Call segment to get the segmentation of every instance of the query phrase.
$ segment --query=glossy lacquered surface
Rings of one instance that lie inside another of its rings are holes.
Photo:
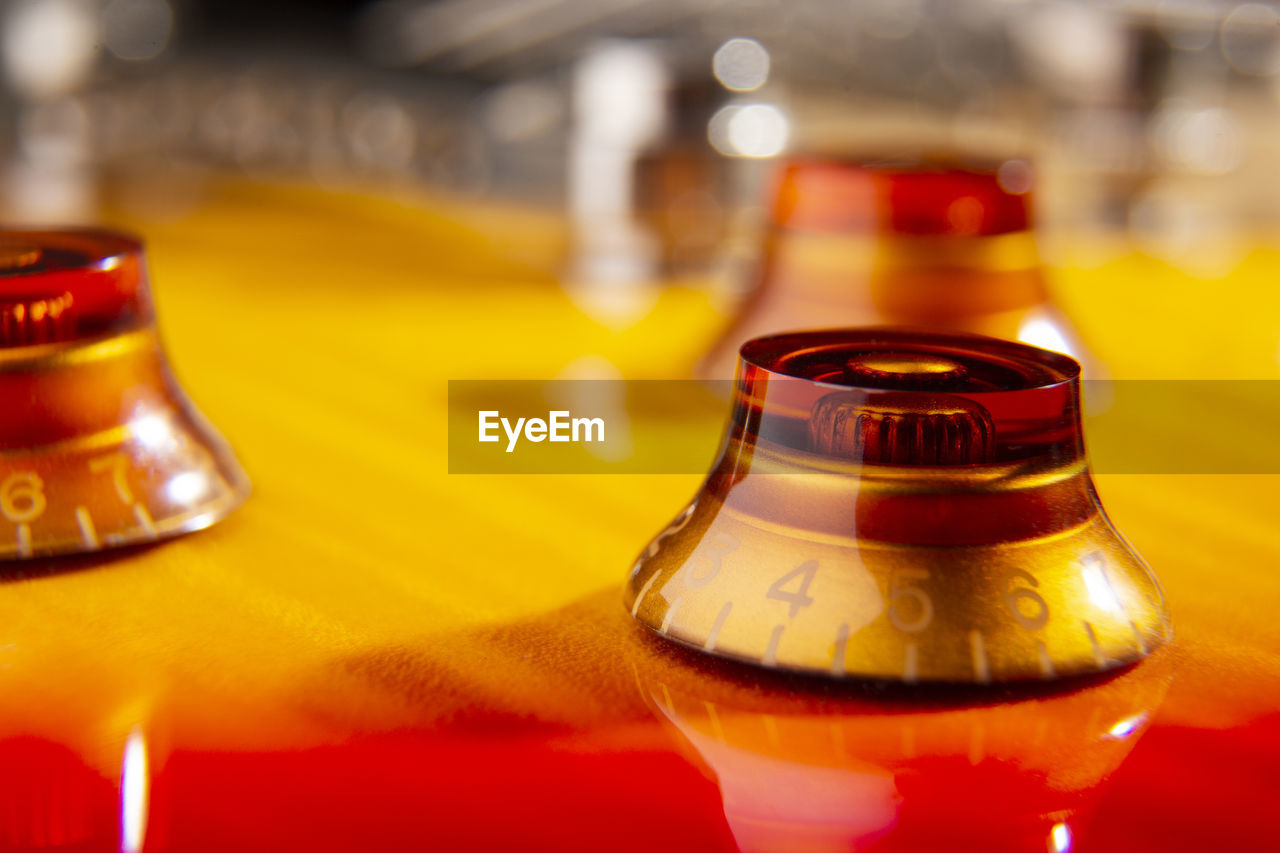
[[[186,388],[233,443],[255,483],[254,497],[217,527],[147,549],[53,564],[15,563],[0,588],[0,849],[324,850],[424,848],[690,850],[777,849],[967,849],[1148,851],[1270,849],[1279,757],[1280,643],[1274,477],[1098,476],[1108,513],[1162,577],[1178,632],[1168,648],[1114,678],[1025,693],[923,695],[774,678],[663,644],[633,622],[621,604],[621,582],[638,549],[699,486],[699,476],[466,476],[446,474],[446,380],[461,378],[547,378],[606,361],[625,377],[685,376],[722,321],[699,292],[678,286],[653,293],[627,324],[599,321],[559,289],[547,269],[561,235],[554,223],[511,210],[229,183],[212,186],[202,205],[162,221],[118,210],[111,216],[147,238],[168,349]],[[1205,285],[1128,253],[1058,270],[1064,294],[1118,375],[1273,376],[1276,255],[1262,246],[1204,303]]]

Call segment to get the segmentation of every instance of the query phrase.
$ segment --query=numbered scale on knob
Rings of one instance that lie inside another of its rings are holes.
[[[1110,669],[1138,660],[1168,639],[1171,629],[1164,597],[1153,573],[1104,514],[1088,470],[1080,428],[1078,365],[1067,356],[986,337],[865,329],[784,334],[751,340],[741,348],[730,421],[719,458],[696,498],[641,554],[626,585],[626,605],[641,622],[669,639],[718,655],[772,667],[842,677],[978,683],[1047,679]]]
[[[19,559],[93,551],[119,545],[142,543],[211,525],[240,504],[248,492],[248,481],[225,443],[187,400],[168,368],[161,345],[148,289],[141,245],[135,238],[104,230],[79,229],[54,231],[0,231],[0,559]]]

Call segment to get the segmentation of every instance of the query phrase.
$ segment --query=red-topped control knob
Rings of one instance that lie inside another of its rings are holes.
[[[992,338],[890,329],[849,329],[784,334],[754,339],[741,347],[731,417],[720,457],[693,503],[642,553],[627,586],[627,603],[636,618],[665,636],[716,654],[777,667],[841,676],[981,682],[1045,679],[1106,669],[1137,660],[1168,638],[1168,615],[1159,586],[1141,557],[1120,537],[1103,511],[1086,466],[1079,414],[1079,365],[1065,355]]]
[[[1084,348],[1049,300],[1035,240],[1030,170],[1022,161],[965,163],[949,158],[867,159],[801,157],[787,161],[777,174],[755,287],[699,369],[702,376],[729,379],[739,345],[751,338],[790,329],[893,324],[940,331],[974,333],[1034,343],[1081,357]]]
[[[813,451],[841,459],[870,463],[957,465],[1040,459],[1051,465],[1082,459],[1077,387],[1079,366],[1068,357],[1018,344],[988,338],[887,329],[802,332],[764,337],[749,342],[742,347],[738,387],[741,395],[735,412],[747,442],[764,441],[798,451]]]
[[[227,446],[187,400],[171,374],[161,348],[148,289],[141,243],[131,236],[99,229],[0,231],[0,465],[0,558],[23,558],[79,552],[151,540],[210,525],[239,504],[247,493],[247,480]]]

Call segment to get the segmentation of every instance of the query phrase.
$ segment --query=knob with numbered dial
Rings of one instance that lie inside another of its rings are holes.
[[[209,526],[240,504],[248,492],[248,481],[227,445],[193,407],[170,372],[161,345],[148,286],[141,242],[127,235],[99,229],[0,232],[0,468],[0,559],[12,560],[85,552],[150,541]]]
[[[749,340],[741,349],[730,420],[719,459],[693,502],[641,554],[626,585],[626,604],[640,621],[665,637],[711,653],[776,668],[845,677],[981,683],[1054,678],[1109,669],[1138,660],[1166,640],[1171,628],[1162,592],[1151,570],[1108,520],[1094,488],[1084,452],[1079,415],[1079,365],[1064,355],[993,338],[867,328],[786,334]]]

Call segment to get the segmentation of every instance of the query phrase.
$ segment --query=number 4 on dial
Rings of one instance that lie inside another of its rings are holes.
[[[766,598],[785,602],[790,605],[789,618],[794,618],[802,608],[814,603],[814,598],[808,594],[808,590],[816,574],[818,567],[818,560],[808,560],[797,568],[781,577],[770,586]],[[795,590],[787,589],[788,585],[795,585]]]

